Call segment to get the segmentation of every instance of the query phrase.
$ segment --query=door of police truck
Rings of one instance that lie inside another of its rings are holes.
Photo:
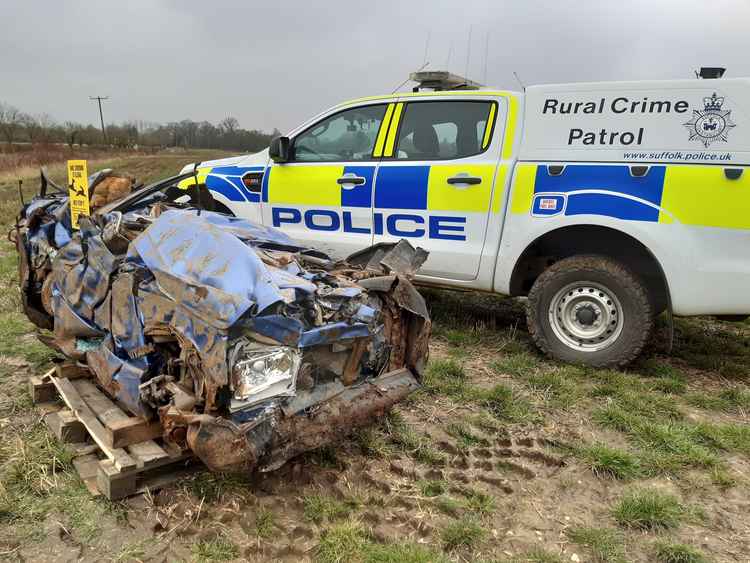
[[[375,190],[373,217],[376,243],[406,238],[415,246],[420,246],[429,251],[428,260],[420,270],[420,275],[455,280],[471,280],[477,277],[486,235],[489,215],[492,211],[493,187],[501,159],[502,142],[507,112],[507,98],[474,92],[461,95],[402,97],[397,103],[387,136],[388,140],[378,172]],[[500,181],[497,190],[504,189]]]
[[[269,162],[264,180],[262,212],[264,224],[279,228],[302,244],[324,251],[337,259],[372,245],[373,234],[372,213],[372,195],[379,159],[375,154],[376,145],[381,141],[381,125],[393,107],[387,103],[371,102],[330,112],[290,138],[290,160],[284,163]]]

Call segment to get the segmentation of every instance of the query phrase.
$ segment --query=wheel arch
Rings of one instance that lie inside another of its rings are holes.
[[[668,282],[662,265],[650,249],[635,237],[620,230],[602,225],[580,224],[560,227],[542,234],[527,246],[516,261],[510,279],[510,295],[521,296],[527,295],[533,284],[541,273],[548,267],[561,259],[583,254],[595,254],[605,256],[621,262],[642,279],[646,286],[655,311],[660,313],[670,305],[670,292]]]

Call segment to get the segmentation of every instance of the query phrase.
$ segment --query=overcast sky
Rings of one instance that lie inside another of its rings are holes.
[[[352,0],[206,1],[153,0],[41,1],[4,1],[0,22],[0,99],[30,113],[48,112],[57,120],[99,121],[91,95],[110,95],[105,107],[105,121],[140,120],[164,122],[186,118],[216,122],[231,114],[244,127],[286,131],[317,112],[346,99],[391,91],[426,60],[430,68],[465,73],[471,28],[468,77],[499,87],[518,89],[513,70],[526,84],[602,80],[688,78],[698,66],[728,66],[727,76],[750,76],[750,0],[381,0],[376,2]],[[485,47],[489,32],[489,47],[485,65]]]

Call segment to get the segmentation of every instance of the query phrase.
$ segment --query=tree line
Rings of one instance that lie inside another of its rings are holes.
[[[131,121],[107,125],[103,136],[100,127],[71,121],[58,122],[47,113],[35,114],[26,113],[11,105],[0,102],[0,138],[9,144],[18,143],[44,144],[63,143],[72,146],[108,145],[120,148],[151,147],[174,147],[220,149],[248,152],[257,151],[267,147],[272,137],[280,134],[278,130],[268,133],[258,130],[244,130],[235,117],[227,117],[215,125],[207,121],[182,120],[178,122],[160,123],[141,121]]]

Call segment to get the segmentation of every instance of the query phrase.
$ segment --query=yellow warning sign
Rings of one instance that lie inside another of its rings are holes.
[[[86,160],[68,160],[67,165],[72,229],[79,229],[78,221],[81,215],[90,216],[89,195],[87,164]]]

